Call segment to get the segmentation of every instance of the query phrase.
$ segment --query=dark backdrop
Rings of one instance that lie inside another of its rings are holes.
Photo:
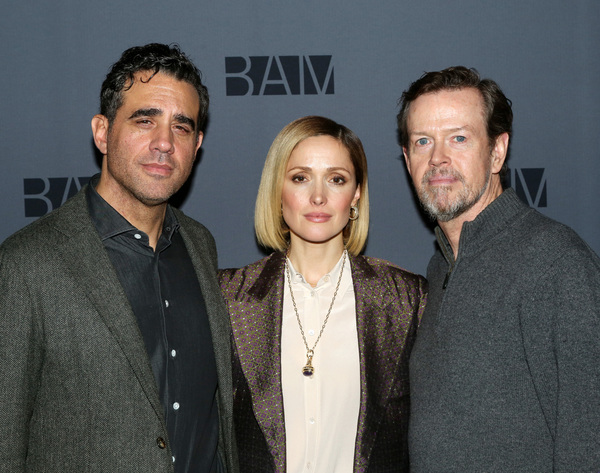
[[[594,0],[559,1],[497,0],[345,1],[324,0],[282,1],[125,1],[83,2],[79,0],[6,2],[1,13],[0,134],[2,149],[0,240],[57,206],[99,169],[90,131],[90,119],[98,110],[99,87],[108,69],[125,48],[149,42],[177,42],[201,68],[211,96],[210,119],[200,159],[189,187],[177,198],[181,208],[211,229],[217,241],[221,266],[241,266],[262,257],[253,234],[253,206],[263,161],[273,138],[285,124],[308,113],[329,116],[354,130],[363,140],[369,161],[372,223],[366,254],[390,260],[422,274],[433,249],[433,236],[414,199],[398,145],[395,118],[400,93],[424,72],[459,64],[477,68],[482,75],[496,80],[514,104],[515,120],[510,162],[512,184],[524,199],[544,213],[573,227],[599,253],[600,245],[597,205],[600,195],[599,141],[600,135],[600,2]]]

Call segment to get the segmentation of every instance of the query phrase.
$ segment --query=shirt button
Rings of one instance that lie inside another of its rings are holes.
[[[307,470],[308,469],[311,469],[311,464],[309,461],[306,465]]]
[[[172,456],[172,463],[175,463],[175,456]]]
[[[328,282],[330,280],[330,276],[329,275],[325,275],[324,277],[324,281]]]
[[[168,300],[165,300],[164,303],[165,303],[165,307],[168,308],[169,306],[170,305]]]
[[[311,417],[309,420],[310,424],[315,424],[315,419]]]
[[[158,437],[157,440],[157,445],[160,449],[164,449],[166,448],[166,444],[165,440],[161,437]]]
[[[315,332],[313,329],[310,329],[308,332],[308,333],[310,336],[314,336]]]
[[[315,297],[316,293],[314,290],[310,292],[311,297]]]
[[[174,349],[172,349],[170,354],[172,358],[175,358],[176,356],[176,350]]]
[[[134,237],[139,240],[140,239],[143,237],[138,233],[137,233],[133,235],[135,236]]]
[[[178,410],[180,408],[180,404],[178,402],[174,402],[172,406],[174,410]]]

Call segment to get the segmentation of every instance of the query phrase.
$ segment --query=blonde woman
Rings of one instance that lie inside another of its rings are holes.
[[[311,116],[292,121],[275,138],[265,162],[255,208],[255,231],[260,244],[275,251],[270,256],[240,269],[223,270],[220,275],[221,287],[230,312],[234,344],[234,419],[242,472],[408,472],[407,439],[407,418],[409,406],[408,358],[425,301],[426,282],[422,277],[403,270],[389,262],[359,255],[367,238],[369,219],[367,164],[361,141],[351,130],[326,118]]]

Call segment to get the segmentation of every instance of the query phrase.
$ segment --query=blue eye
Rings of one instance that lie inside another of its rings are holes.
[[[461,143],[466,141],[466,137],[462,136],[457,136],[455,139],[456,141]]]
[[[422,139],[417,140],[417,145],[418,145],[422,146],[427,144],[428,142],[429,141],[425,138],[420,138]]]

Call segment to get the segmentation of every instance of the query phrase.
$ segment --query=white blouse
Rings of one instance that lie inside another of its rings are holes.
[[[290,295],[286,273],[283,308],[281,351],[281,365],[286,441],[287,472],[352,473],[360,403],[360,378],[358,336],[357,332],[355,298],[349,260],[347,256],[339,289],[329,319],[318,344],[312,362],[314,373],[311,377],[303,376],[302,369],[307,361],[306,351]],[[315,288],[305,281],[302,275],[296,272],[288,259],[293,292],[299,315],[309,348],[313,347],[327,314],[339,277],[342,257],[331,272],[321,278]]]

